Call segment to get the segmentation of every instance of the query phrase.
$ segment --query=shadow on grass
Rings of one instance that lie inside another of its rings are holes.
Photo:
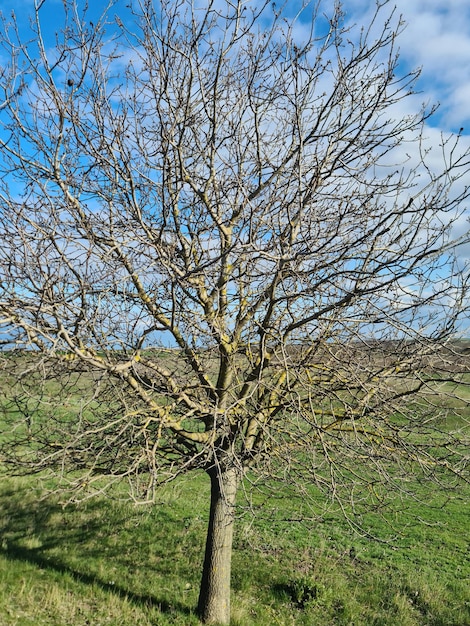
[[[83,553],[84,569],[88,566],[87,559],[105,559],[111,563],[119,562],[121,567],[132,569],[147,569],[145,565],[137,565],[123,555],[127,549],[128,553],[135,543],[131,547],[132,536],[120,544],[115,544],[113,554],[105,547],[106,541],[99,547],[99,537],[107,536],[104,531],[109,530],[110,524],[106,505],[102,502],[89,503],[86,508],[87,517],[79,523],[74,516],[72,506],[64,513],[63,507],[53,501],[45,500],[37,501],[31,495],[31,490],[26,488],[0,492],[0,530],[2,541],[0,545],[0,555],[11,562],[21,562],[35,566],[43,570],[67,575],[78,583],[97,587],[106,592],[121,598],[141,608],[156,609],[162,613],[178,613],[184,616],[192,613],[191,609],[180,602],[154,596],[150,594],[140,594],[113,582],[107,582],[92,572],[86,573],[70,565],[63,559],[49,552],[66,547],[72,554]],[[120,515],[113,510],[112,527],[116,527],[115,534],[119,534],[119,530],[126,521],[125,514],[121,511]],[[25,543],[36,537],[41,537],[40,547],[28,547]],[[61,515],[64,524],[57,526],[56,518]],[[165,562],[172,562],[171,551],[166,557]],[[164,561],[162,566],[164,576],[166,570]]]
[[[191,612],[189,608],[177,602],[172,603],[149,595],[143,595],[132,592],[113,583],[105,582],[101,580],[95,575],[78,572],[63,564],[42,556],[35,551],[19,546],[12,545],[5,549],[0,550],[0,554],[11,561],[17,561],[29,563],[45,570],[51,570],[58,573],[67,574],[73,578],[76,582],[84,584],[93,585],[141,607],[152,608],[156,608],[163,613],[171,613],[178,612],[189,615]]]

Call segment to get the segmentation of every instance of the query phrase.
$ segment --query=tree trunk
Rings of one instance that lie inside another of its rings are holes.
[[[207,624],[230,624],[230,584],[232,545],[236,495],[239,482],[239,473],[234,467],[225,470],[215,467],[209,471],[211,482],[211,503],[204,562],[198,606],[198,612],[202,621]]]

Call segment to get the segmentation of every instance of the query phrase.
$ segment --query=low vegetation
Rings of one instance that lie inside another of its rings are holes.
[[[371,483],[354,493],[354,508],[340,507],[307,483],[302,498],[284,485],[277,489],[267,483],[249,484],[250,474],[238,500],[232,576],[232,626],[306,625],[311,626],[463,626],[470,623],[470,485],[456,480],[453,491],[438,491],[435,482],[424,482],[412,473],[396,478],[401,487],[386,507],[370,510],[370,502],[379,503],[386,485],[377,485],[370,499]],[[11,476],[11,468],[6,464],[0,485],[0,573],[2,626],[131,626],[188,626],[200,624],[196,611],[207,521],[210,484],[204,472],[183,476],[158,491],[155,506],[130,503],[124,484],[116,484],[103,496],[64,506],[61,475]],[[456,432],[468,427],[468,375],[463,372],[460,385],[439,379],[429,381],[414,401],[449,405],[447,417],[442,412],[442,432]],[[53,408],[68,413],[91,382],[85,375],[78,387],[71,377],[69,402]],[[32,406],[35,422],[49,416]]]
[[[302,505],[286,492],[265,501],[261,490],[251,507],[260,507],[255,518],[240,504],[233,563],[233,624],[240,626],[302,625],[409,626],[462,626],[470,623],[470,513],[470,487],[464,486],[447,502],[435,495],[433,486],[421,486],[422,501],[404,501],[393,515],[370,514],[359,521],[370,533],[358,534],[341,513],[330,508],[319,496]],[[40,498],[35,478],[3,478],[1,485],[0,516],[1,537],[0,570],[2,626],[118,626],[195,625],[200,623],[193,611],[197,600],[205,528],[207,523],[208,482],[204,474],[170,484],[161,494],[157,507],[140,507],[121,500],[118,488],[111,499],[94,499],[77,506],[62,507],[57,497]]]

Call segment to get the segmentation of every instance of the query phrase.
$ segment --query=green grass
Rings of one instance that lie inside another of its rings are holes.
[[[232,593],[233,626],[470,626],[470,485],[460,484],[444,507],[447,495],[438,494],[433,483],[419,484],[409,477],[420,499],[396,500],[394,509],[351,519],[369,532],[357,533],[341,513],[330,506],[321,496],[312,492],[311,499],[295,500],[285,487],[270,496],[255,494],[253,506],[257,511],[256,518],[241,508],[237,523],[233,558]],[[194,613],[202,564],[209,500],[209,482],[203,474],[181,479],[158,493],[158,502],[153,507],[133,506],[116,487],[110,498],[96,498],[80,505],[62,508],[57,497],[42,499],[37,478],[0,478],[0,626],[191,626],[199,623]],[[69,411],[80,406],[74,380],[70,381],[70,393],[58,396],[55,416],[68,420]],[[452,399],[455,412],[442,423],[445,428],[463,427],[469,411],[467,402]],[[86,377],[82,385],[85,391],[90,387]],[[43,416],[36,411],[35,420]]]
[[[233,561],[233,625],[238,626],[306,625],[311,626],[465,626],[470,624],[470,487],[462,486],[456,498],[443,508],[431,485],[422,487],[421,495],[436,506],[425,508],[417,501],[407,501],[408,510],[383,517],[371,514],[361,521],[381,540],[395,536],[388,543],[355,533],[341,514],[332,511],[317,517],[324,504],[319,497],[301,511],[298,503],[283,492],[263,504],[256,519],[247,513],[238,518]],[[196,605],[206,526],[209,487],[204,475],[195,475],[165,488],[157,504],[148,508],[121,501],[117,490],[114,499],[95,499],[81,505],[62,508],[55,498],[39,499],[36,479],[2,479],[0,490],[0,611],[2,626],[128,626],[172,625],[189,626],[199,624],[193,610]],[[411,521],[417,516],[425,521],[416,524]],[[303,515],[305,520],[292,522]]]

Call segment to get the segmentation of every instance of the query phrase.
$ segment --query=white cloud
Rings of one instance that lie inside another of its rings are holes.
[[[440,110],[433,124],[441,126],[443,130],[457,130],[461,127],[467,127],[470,135],[470,109],[468,105],[470,94],[470,3],[466,0],[395,0],[384,7],[383,12],[384,17],[396,6],[397,16],[401,14],[407,25],[397,40],[403,71],[421,67],[421,76],[418,83],[418,89],[422,92],[422,101],[440,102]],[[348,20],[359,25],[366,24],[375,8],[375,3],[362,0],[345,0],[344,5]],[[384,22],[378,21],[377,28]]]

